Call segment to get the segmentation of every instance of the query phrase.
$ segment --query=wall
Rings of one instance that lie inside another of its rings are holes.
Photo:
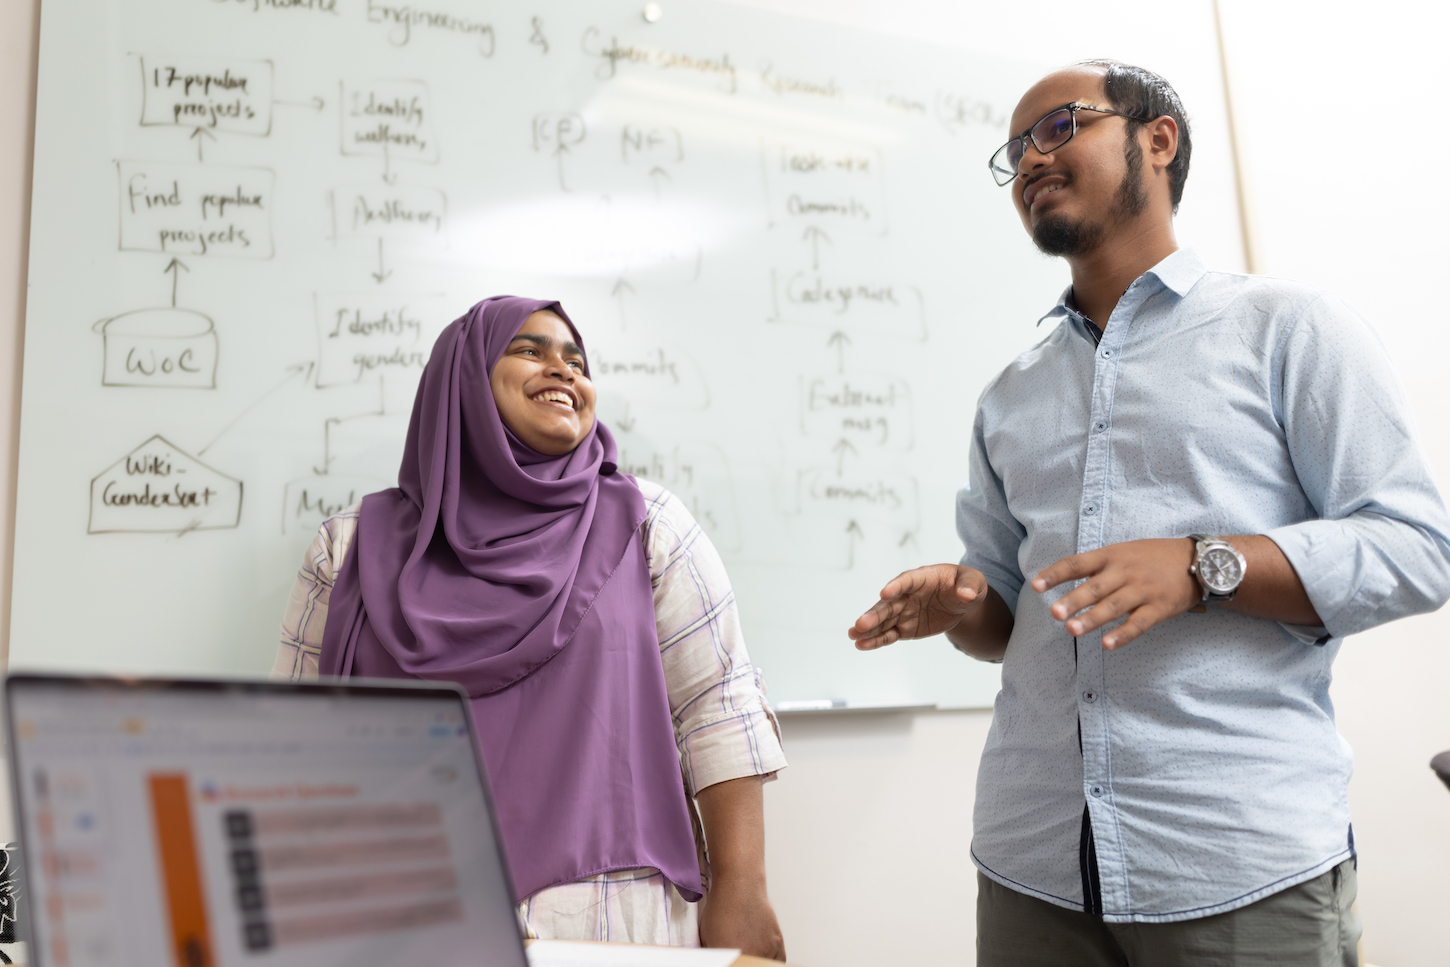
[[[1448,246],[1440,230],[1448,205],[1427,171],[1450,136],[1435,125],[1439,51],[1448,13],[1431,3],[1357,3],[1223,0],[1266,271],[1332,286],[1375,321],[1403,375],[1439,480],[1450,481],[1450,437],[1435,420],[1445,408],[1442,369],[1450,339],[1434,282],[1443,276]],[[972,964],[975,886],[967,855],[976,764],[990,718],[985,711],[786,719],[784,727],[792,767],[767,792],[770,880],[793,962],[821,967],[895,963]],[[1450,745],[1450,706],[1442,695],[1450,670],[1444,613],[1405,621],[1349,641],[1341,653],[1334,690],[1342,730],[1358,753],[1351,793],[1362,854],[1360,909],[1366,925],[1365,954],[1381,967],[1431,965],[1444,958],[1435,930],[1450,902],[1450,798],[1425,766],[1430,755]],[[1092,56],[1114,56],[1160,70],[1176,84],[1194,116],[1197,154],[1178,232],[1218,267],[1242,267],[1232,214],[1194,199],[1221,198],[1232,180],[1208,0],[1173,4],[1115,0],[1090,10],[1058,0],[1019,5],[917,0],[734,0],[738,2],[961,47],[1018,36],[1021,56],[1050,66]],[[0,647],[8,624],[10,571],[37,27],[39,0],[10,0],[0,43],[0,109]],[[1034,256],[1025,238],[1003,240]]]
[[[1450,131],[1423,119],[1439,115],[1442,96],[1437,67],[1445,62],[1440,39],[1450,27],[1450,11],[1444,4],[1395,2],[1372,6],[1342,2],[1315,4],[1313,16],[1301,16],[1293,4],[1233,0],[1224,7],[1248,157],[1268,272],[1331,287],[1372,320],[1386,342],[1416,411],[1426,450],[1443,492],[1450,487],[1450,433],[1446,429],[1445,362],[1450,354],[1442,287],[1450,248],[1443,228],[1450,211],[1445,193],[1427,189],[1428,174],[1450,151]],[[1340,730],[1356,752],[1356,773],[1349,789],[1359,849],[1365,957],[1383,967],[1440,964],[1446,960],[1444,942],[1431,936],[1450,908],[1450,796],[1426,766],[1431,755],[1450,747],[1450,707],[1444,688],[1450,677],[1450,610],[1377,629],[1347,642],[1336,664],[1335,699]],[[1289,120],[1296,115],[1323,119],[1313,135]],[[1283,57],[1283,39],[1292,38],[1294,57]]]

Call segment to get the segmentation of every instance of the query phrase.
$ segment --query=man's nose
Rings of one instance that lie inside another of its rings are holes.
[[[1044,167],[1051,164],[1053,157],[1053,152],[1041,152],[1033,142],[1029,139],[1026,144],[1022,157],[1018,164],[1018,174],[1020,175],[1037,168]]]

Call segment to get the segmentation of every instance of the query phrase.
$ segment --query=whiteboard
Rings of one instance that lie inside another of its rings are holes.
[[[282,608],[304,551],[322,518],[394,482],[416,380],[437,332],[476,300],[499,292],[560,299],[583,331],[600,395],[600,415],[618,435],[624,469],[667,485],[690,505],[729,565],[750,650],[777,703],[989,705],[998,687],[997,669],[964,659],[939,639],[857,654],[844,631],[899,569],[959,557],[952,498],[964,480],[975,400],[988,379],[1044,333],[1032,327],[1066,281],[1061,264],[1033,256],[1008,199],[984,170],[1017,97],[1041,72],[1038,67],[720,4],[673,1],[650,23],[637,2],[492,3],[436,0],[46,0],[43,5],[11,644],[13,665],[165,673],[261,673],[271,666]]]

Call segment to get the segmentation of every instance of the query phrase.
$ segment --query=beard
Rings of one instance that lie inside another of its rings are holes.
[[[1058,213],[1048,213],[1032,226],[1032,239],[1042,253],[1049,256],[1072,257],[1084,255],[1099,247],[1106,232],[1104,225],[1099,222],[1089,223],[1081,219],[1075,220]]]
[[[1048,256],[1071,257],[1086,255],[1099,247],[1108,235],[1108,225],[1103,222],[1091,222],[1081,219],[1074,220],[1062,214],[1048,213],[1032,226],[1031,236],[1038,249]],[[1114,225],[1121,224],[1141,214],[1146,209],[1149,200],[1142,183],[1142,150],[1136,139],[1129,134],[1125,149],[1126,171],[1114,195],[1113,204],[1108,213],[1108,221]]]

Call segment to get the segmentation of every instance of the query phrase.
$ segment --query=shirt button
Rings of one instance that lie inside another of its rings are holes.
[[[1098,432],[1102,432],[1107,428],[1107,424],[1103,421],[1099,421],[1094,424],[1094,430]]]
[[[1110,349],[1103,349],[1102,352],[1103,357],[1107,358],[1112,356],[1112,352]]]
[[[1084,515],[1091,516],[1095,514],[1097,507],[1093,504],[1084,505],[1083,511]]]
[[[1083,693],[1083,700],[1090,704],[1095,702],[1097,696],[1095,692],[1087,691]]]
[[[1103,794],[1103,790],[1101,786],[1093,786],[1091,789],[1091,794],[1095,797],[1101,797]]]

